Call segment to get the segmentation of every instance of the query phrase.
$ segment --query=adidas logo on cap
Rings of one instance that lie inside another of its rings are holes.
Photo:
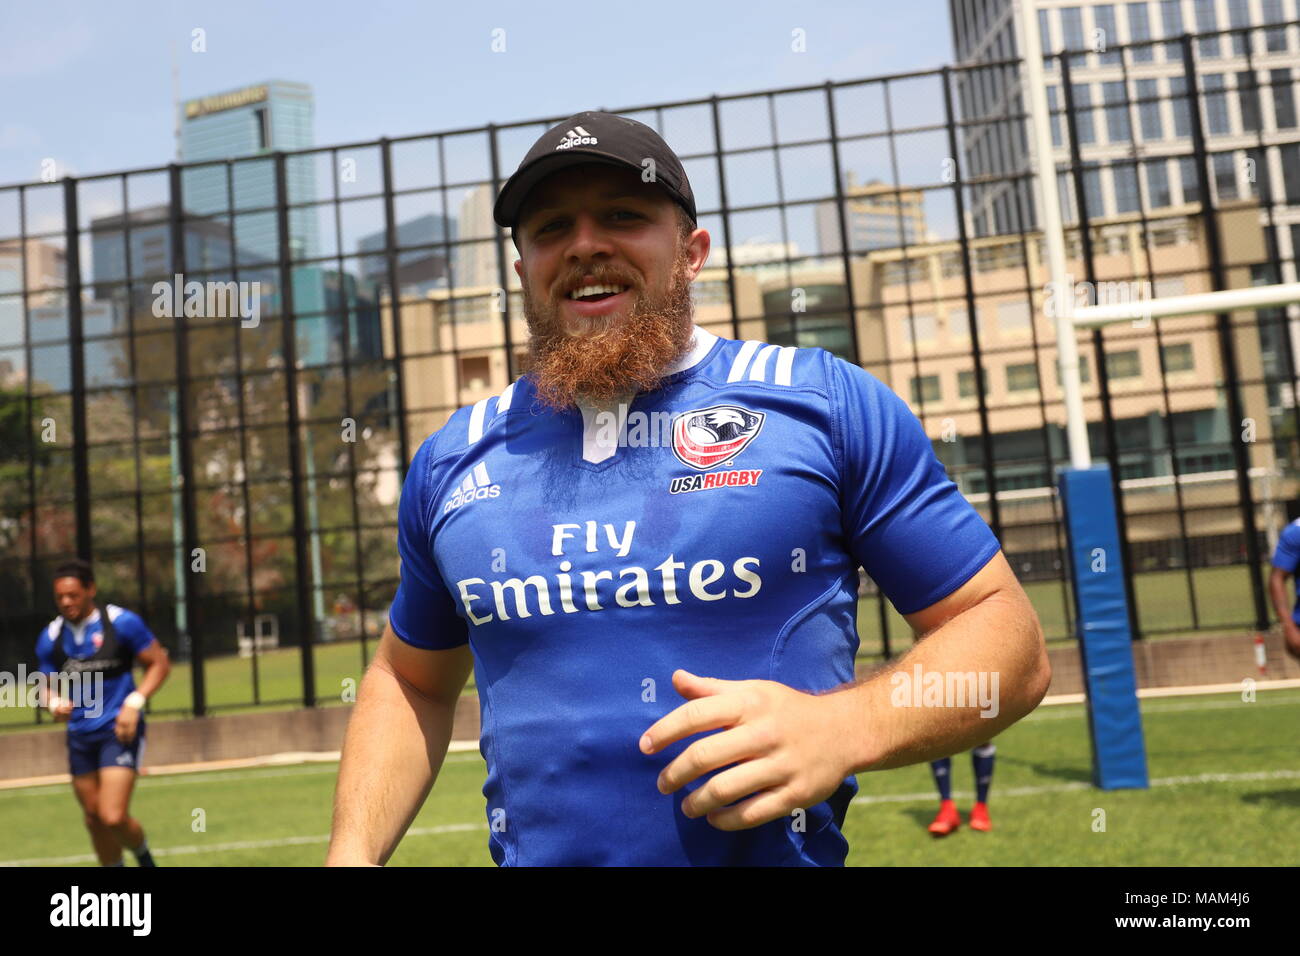
[[[575,126],[566,133],[566,138],[561,141],[554,149],[559,150],[568,149],[578,145],[595,145],[599,142],[598,138],[589,133],[581,126]]]

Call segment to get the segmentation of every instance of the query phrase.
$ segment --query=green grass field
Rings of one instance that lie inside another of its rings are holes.
[[[938,803],[925,765],[860,776],[861,792],[846,821],[850,865],[1055,865],[1200,866],[1300,864],[1300,754],[1294,731],[1300,724],[1300,690],[1263,691],[1251,704],[1229,695],[1143,700],[1142,707],[1152,788],[1145,791],[1102,792],[1090,787],[1089,752],[1083,708],[1074,704],[1041,708],[998,738],[998,756],[990,801],[994,830],[984,835],[965,828],[938,842],[924,831]],[[309,765],[142,777],[131,808],[146,827],[157,859],[163,866],[319,865],[325,853],[336,764]],[[451,754],[435,789],[393,858],[392,865],[490,865],[482,794],[484,767],[478,753]],[[69,785],[0,790],[0,863],[90,865],[90,847]],[[953,768],[955,795],[965,816],[971,801],[972,773],[967,755],[957,756]],[[194,831],[195,810],[203,810],[206,830]],[[1098,809],[1105,813],[1105,832],[1094,831]]]

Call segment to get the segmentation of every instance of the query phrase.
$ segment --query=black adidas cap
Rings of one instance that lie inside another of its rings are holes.
[[[654,161],[655,181],[697,222],[695,200],[683,166],[676,155],[653,129],[635,120],[606,112],[586,111],[572,116],[547,131],[535,142],[514,173],[505,183],[494,205],[494,220],[502,227],[513,228],[528,193],[544,178],[561,169],[582,163],[601,162],[642,172],[647,159]]]

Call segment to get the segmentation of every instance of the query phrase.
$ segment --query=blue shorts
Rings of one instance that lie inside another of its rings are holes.
[[[136,737],[130,744],[123,744],[116,738],[114,723],[88,734],[67,734],[69,753],[70,771],[73,777],[94,772],[102,767],[122,766],[138,771],[144,751],[144,723],[142,719],[138,726]]]

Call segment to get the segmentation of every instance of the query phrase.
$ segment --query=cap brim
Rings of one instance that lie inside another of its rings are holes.
[[[494,205],[493,216],[496,223],[504,228],[513,228],[517,220],[520,210],[532,189],[548,176],[565,168],[586,163],[598,163],[636,170],[638,167],[621,158],[589,150],[574,149],[541,157],[528,166],[517,171],[506,184]]]

